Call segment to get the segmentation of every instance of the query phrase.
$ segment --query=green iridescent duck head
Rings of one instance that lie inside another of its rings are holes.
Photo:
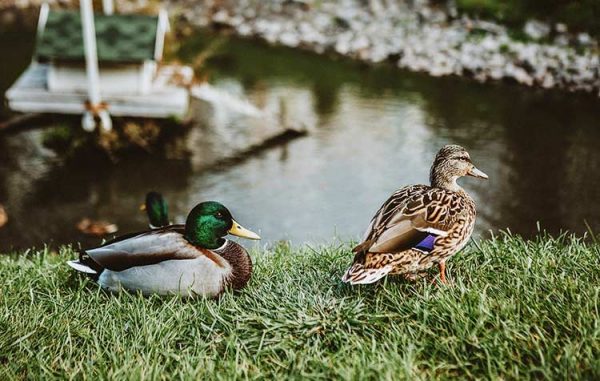
[[[243,227],[233,219],[232,215],[226,207],[219,203],[214,201],[207,201],[199,204],[191,210],[187,218],[185,226],[185,235],[187,240],[194,245],[204,248],[211,249],[216,249],[222,246],[225,242],[224,236],[230,234],[245,238],[257,240],[261,238],[255,233]]]
[[[160,193],[152,191],[152,192],[147,193],[145,203],[140,208],[141,210],[145,210],[147,214],[151,228],[156,228],[170,225],[168,214],[168,206],[166,202]]]
[[[484,179],[488,179],[487,175],[475,167],[471,160],[469,153],[463,147],[456,145],[446,145],[440,149],[436,156],[430,172],[430,178],[431,186],[456,191],[461,189],[456,182],[458,178],[465,176],[470,176]]]

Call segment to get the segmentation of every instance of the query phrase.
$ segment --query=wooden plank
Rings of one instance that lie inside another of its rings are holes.
[[[144,117],[155,118],[180,117],[184,117],[186,113],[184,108],[172,108],[156,105],[135,105],[128,103],[124,104],[112,104],[109,108],[111,115],[118,116]],[[58,102],[39,102],[18,101],[10,103],[11,108],[23,112],[36,112],[77,115],[83,113],[85,109],[82,104]]]
[[[16,115],[7,120],[0,122],[0,133],[5,133],[14,131],[22,127],[27,127],[34,123],[39,123],[43,121],[48,116],[41,113],[33,113],[29,114]]]
[[[234,154],[218,159],[211,163],[205,164],[205,169],[208,169],[225,165],[237,165],[265,151],[275,147],[283,145],[294,139],[307,136],[309,131],[303,127],[288,127],[283,129],[279,132],[265,137],[263,141],[260,141]]]

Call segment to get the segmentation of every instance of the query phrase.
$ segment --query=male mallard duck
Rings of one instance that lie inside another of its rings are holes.
[[[233,219],[229,210],[219,202],[202,202],[192,209],[187,218],[185,225],[172,225],[143,232],[126,235],[115,239],[97,248],[80,252],[79,260],[67,262],[74,269],[94,276],[103,288],[115,292],[125,289],[131,291],[141,291],[145,296],[153,293],[162,294],[179,294],[183,296],[217,296],[228,286],[238,289],[243,288],[250,278],[252,270],[252,262],[246,250],[238,244],[224,238],[228,233],[251,239],[261,239],[258,235],[244,228]]]
[[[168,214],[168,206],[166,202],[161,194],[157,192],[152,191],[147,193],[145,203],[141,205],[140,210],[146,211],[149,221],[149,227],[153,229],[170,225]]]
[[[485,179],[489,177],[474,166],[467,151],[458,145],[446,145],[437,153],[430,172],[431,186],[421,185],[407,186],[396,191],[381,207],[371,221],[363,242],[354,248],[355,256],[353,264],[347,271],[341,280],[354,284],[366,284],[375,282],[388,274],[403,275],[409,279],[438,263],[442,283],[446,283],[445,262],[465,246],[473,231],[476,215],[475,201],[456,183],[458,178],[467,175]]]

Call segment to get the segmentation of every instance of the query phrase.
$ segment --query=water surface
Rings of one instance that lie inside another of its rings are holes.
[[[596,232],[600,229],[600,204],[598,200],[600,184],[600,102],[594,97],[534,90],[511,85],[484,85],[457,78],[431,78],[386,66],[371,68],[355,63],[228,37],[217,37],[222,45],[197,75],[206,76],[216,86],[248,99],[269,112],[283,114],[286,120],[304,123],[312,129],[311,134],[231,165],[201,171],[191,160],[165,160],[150,156],[127,158],[114,167],[92,157],[87,163],[69,163],[42,145],[43,129],[0,137],[0,201],[10,213],[10,223],[0,230],[0,250],[83,241],[85,245],[98,243],[98,239],[85,239],[73,226],[84,216],[117,222],[122,233],[145,228],[146,220],[137,209],[147,190],[160,190],[169,201],[174,222],[182,222],[190,208],[201,200],[219,200],[229,207],[238,221],[261,234],[265,243],[286,239],[296,244],[329,242],[333,238],[357,240],[380,204],[399,186],[427,182],[432,157],[442,145],[452,143],[466,146],[477,166],[491,177],[488,182],[466,177],[461,182],[478,203],[477,235],[504,229],[527,236],[535,234],[538,225],[554,233],[565,230],[583,233],[588,223]],[[0,29],[0,50],[12,52],[2,60],[0,84],[2,93],[26,66],[32,46],[31,39],[14,40],[5,36],[20,34]],[[176,56],[185,62],[191,62],[215,37],[200,33],[184,40]]]

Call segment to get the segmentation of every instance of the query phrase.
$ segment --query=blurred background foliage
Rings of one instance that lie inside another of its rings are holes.
[[[478,17],[495,19],[514,27],[520,27],[528,20],[532,18],[551,23],[565,23],[572,32],[587,32],[600,37],[600,0],[454,0],[459,12]],[[444,4],[449,0],[434,0],[433,3]]]

